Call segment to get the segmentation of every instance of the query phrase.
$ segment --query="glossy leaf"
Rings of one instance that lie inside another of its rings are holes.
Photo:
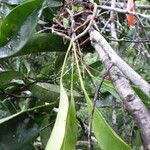
[[[51,34],[52,33],[47,34],[49,33],[41,33],[39,34],[35,34],[31,37],[27,43],[15,56],[18,56],[30,54],[40,52],[53,52],[57,51],[62,52],[60,51],[64,52],[65,51],[67,46],[69,45],[67,44],[68,45],[64,45],[64,43],[62,39],[62,38],[59,37]]]
[[[42,3],[42,0],[33,0],[28,2],[27,2],[20,5],[11,11],[6,17],[3,21],[0,27],[0,46],[1,44],[0,51],[0,58],[3,58],[8,57],[14,54],[20,50],[26,43],[33,32],[37,23],[37,21],[40,9],[39,9]]]
[[[2,0],[2,2],[4,2],[10,5],[17,5],[22,3],[26,1],[27,0]]]
[[[12,80],[17,79],[22,79],[24,77],[23,74],[19,73],[21,72],[13,71],[3,71],[5,72],[0,72],[0,86],[1,88],[6,84],[10,83]]]
[[[23,4],[16,7],[9,13],[3,21],[0,27],[0,44],[1,46],[7,43],[14,34],[16,34],[16,32],[18,32],[20,28],[24,23],[29,16],[41,5],[42,1],[43,0],[31,0],[33,1],[29,1],[25,3],[23,3]]]
[[[36,118],[38,118],[38,119],[43,116],[40,116],[41,112],[47,111],[51,111],[51,110],[55,105],[53,102],[52,104],[40,106],[30,109],[20,112],[0,120],[0,126],[1,130],[0,139],[0,149],[15,150],[23,149],[28,143],[32,142],[33,139],[38,136],[39,130],[40,125],[36,122]]]
[[[52,149],[59,150],[61,149],[65,135],[66,129],[66,125],[69,106],[69,102],[67,94],[62,84],[61,83],[60,90],[60,98],[59,109],[55,123],[55,124],[50,137],[46,147],[46,150]]]

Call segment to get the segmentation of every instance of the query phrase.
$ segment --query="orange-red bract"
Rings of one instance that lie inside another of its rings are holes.
[[[134,18],[135,20],[134,15],[130,14],[128,14],[127,16],[128,24],[129,28],[130,27],[134,26]],[[127,6],[127,10],[133,12],[134,12],[134,1],[132,0],[128,0]]]

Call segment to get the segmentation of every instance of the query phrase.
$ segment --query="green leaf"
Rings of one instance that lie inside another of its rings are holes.
[[[4,106],[6,105],[0,101],[0,119],[1,119],[10,115],[10,113],[7,107],[8,106]]]
[[[2,103],[7,107],[8,111],[6,111],[11,113],[9,114],[15,114],[16,113],[16,109],[14,105],[11,100],[7,99],[5,99],[5,101],[4,99]]]
[[[14,54],[20,50],[26,43],[33,32],[37,23],[37,21],[40,9],[39,9],[42,3],[42,0],[34,0],[30,1],[18,6],[9,13],[3,21],[0,27],[0,46],[1,44],[0,51],[0,58],[3,58],[8,57]]]
[[[34,85],[33,84],[30,88],[31,93],[32,91],[33,96],[39,99],[39,101],[38,99],[39,103],[51,102],[56,101],[58,100],[60,92],[59,91],[59,86],[56,85],[56,86],[52,84],[43,83],[39,83]]]
[[[144,93],[141,89],[136,86],[132,86],[134,90],[139,97],[141,99],[148,109],[150,109],[150,97]]]
[[[18,56],[30,54],[40,52],[53,52],[57,51],[62,52],[60,51],[65,52],[66,48],[69,45],[67,44],[65,45],[61,37],[59,37],[50,33],[49,34],[45,33],[41,33],[39,34],[35,34],[31,37],[27,43],[15,56]]]
[[[93,130],[99,145],[102,150],[110,150],[108,149],[117,150],[131,150],[130,146],[125,143],[115,132],[109,125],[103,117],[99,110],[96,107],[93,115]],[[87,94],[88,93],[85,93],[85,97],[88,105],[88,111],[91,112],[93,105]]]
[[[76,113],[75,108],[74,99],[72,98],[70,102],[69,110],[68,113],[67,122],[65,135],[62,148],[60,149],[63,150],[75,150],[76,143],[77,139],[77,133],[78,129],[77,128]]]
[[[65,53],[57,53],[57,58],[55,62],[55,71],[59,72],[60,68],[62,67],[65,56]]]
[[[59,0],[46,0],[46,2],[49,8],[50,7],[58,7],[62,6],[62,2]]]
[[[69,20],[65,18],[63,18],[63,25],[66,30],[69,26]]]
[[[2,2],[4,2],[10,5],[17,5],[22,3],[26,1],[27,0],[2,0]]]
[[[45,117],[45,118],[42,123],[42,127],[40,128],[44,128],[46,125],[46,128],[41,131],[40,134],[41,141],[44,148],[45,149],[47,143],[51,133],[51,126],[49,125],[50,123],[50,119],[49,118],[51,117]]]
[[[23,74],[19,73],[21,72],[13,71],[7,71],[3,72],[0,72],[0,88],[2,88],[5,84],[9,84],[12,80],[17,79],[22,79],[24,77]]]
[[[101,149],[104,150],[110,150],[108,149],[117,150],[131,150],[130,146],[125,143],[114,131],[109,125],[103,117],[99,110],[97,109],[95,109],[93,120],[93,127],[94,133]],[[90,103],[89,102],[89,107],[93,106]]]
[[[83,10],[83,7],[79,6],[73,6],[73,11],[79,12]]]
[[[106,121],[103,117],[101,113],[99,112],[97,108],[95,108],[93,116],[93,123],[92,121],[93,126],[93,130],[99,145],[102,150],[110,150],[108,149],[117,150],[121,150],[119,149],[126,150],[131,150],[130,146],[125,143],[113,130]],[[88,107],[88,110],[90,114],[93,108],[93,105],[90,99],[84,86],[83,80],[81,74],[77,57],[75,44],[73,43],[74,52],[75,54],[75,58],[79,75],[80,82],[82,90],[83,90]]]
[[[40,106],[30,109],[20,112],[0,120],[0,126],[1,130],[0,139],[0,149],[15,150],[23,149],[25,146],[31,142],[38,136],[40,124],[36,121],[37,117],[38,119],[42,117],[42,112],[49,111],[53,110],[52,109],[55,105],[55,103],[52,103],[48,105],[44,105]]]
[[[37,84],[30,87],[30,89],[33,95],[34,96],[40,99],[42,103],[45,102],[50,102],[58,100],[60,93],[60,87],[57,85],[46,83],[37,83]],[[75,98],[82,98],[82,96],[78,93],[75,91],[73,93]],[[69,91],[66,89],[64,89],[68,91],[67,94],[69,97],[70,95],[70,91]]]
[[[118,100],[120,100],[120,98],[113,85],[111,82],[112,81],[106,80],[104,80],[102,87],[103,91],[107,91],[111,94]]]
[[[62,146],[66,130],[66,122],[68,113],[69,105],[68,97],[66,92],[62,84],[60,86],[60,98],[59,109],[55,123],[55,124],[50,137],[46,147],[46,150],[54,149],[56,150],[60,150]]]
[[[25,3],[23,3],[23,4],[16,7],[9,13],[3,21],[0,28],[0,45],[2,45],[6,44],[11,37],[18,32],[20,28],[24,23],[24,22],[33,12],[34,11],[39,7],[40,4],[41,6],[42,0],[31,0],[33,1],[29,1]]]

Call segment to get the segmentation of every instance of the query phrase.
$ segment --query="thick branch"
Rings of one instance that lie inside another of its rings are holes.
[[[135,93],[131,87],[128,80],[127,80],[121,72],[117,67],[113,66],[109,72],[113,83],[118,93],[122,99],[126,108],[133,117],[140,129],[144,147],[146,149],[150,149],[150,114],[146,107],[144,105],[139,98]],[[98,53],[106,68],[107,70],[113,63],[111,59],[107,53],[106,54],[105,48],[99,40],[98,41],[96,40],[101,38],[101,36],[100,34],[94,34],[98,31],[96,31],[92,29],[89,33],[90,33],[91,42],[93,46]],[[102,43],[105,44],[107,43]],[[99,35],[100,37],[98,37]],[[108,46],[108,43],[107,44]]]
[[[94,43],[99,43],[103,48],[103,49],[108,55],[111,59],[112,63],[116,65],[122,72],[125,76],[141,89],[145,93],[149,96],[150,96],[150,85],[137,73],[123,60],[119,57],[109,44],[105,39],[99,32],[95,30],[90,30],[92,31],[91,38],[96,42]]]

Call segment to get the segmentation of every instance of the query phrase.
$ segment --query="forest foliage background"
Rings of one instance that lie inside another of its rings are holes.
[[[119,150],[121,147],[123,150],[132,149],[138,150],[149,146],[142,143],[139,124],[135,121],[134,116],[125,106],[122,98],[113,84],[111,73],[109,75],[109,70],[112,66],[108,69],[104,61],[95,51],[94,46],[90,44],[90,40],[83,46],[78,49],[76,43],[71,45],[70,42],[52,30],[58,11],[63,8],[63,3],[58,0],[1,0],[0,5],[0,149],[15,150],[20,149],[24,150],[41,149],[90,149]],[[150,44],[150,18],[149,14],[150,8],[150,2],[145,0],[135,1],[135,9],[133,13],[135,17],[135,21],[133,27],[129,27],[127,19],[126,12],[118,12],[121,11],[126,11],[127,1],[100,1],[85,3],[90,4],[96,3],[98,7],[95,23],[99,31],[113,49],[118,53],[119,57],[123,60],[148,83],[150,83],[150,71],[149,62],[150,56],[149,52]],[[129,83],[144,105],[144,109],[149,111],[150,107],[150,97],[129,79]],[[70,29],[70,20],[63,16],[62,25],[64,30]],[[72,10],[77,13],[82,12],[82,7],[74,2]],[[116,11],[111,11],[112,3],[115,3]],[[112,22],[115,26],[115,34],[112,33]],[[84,42],[80,38],[78,43]],[[84,22],[90,23],[85,18]],[[87,38],[91,36],[89,32]],[[113,19],[109,16],[114,15]],[[70,53],[68,50],[70,44]]]

